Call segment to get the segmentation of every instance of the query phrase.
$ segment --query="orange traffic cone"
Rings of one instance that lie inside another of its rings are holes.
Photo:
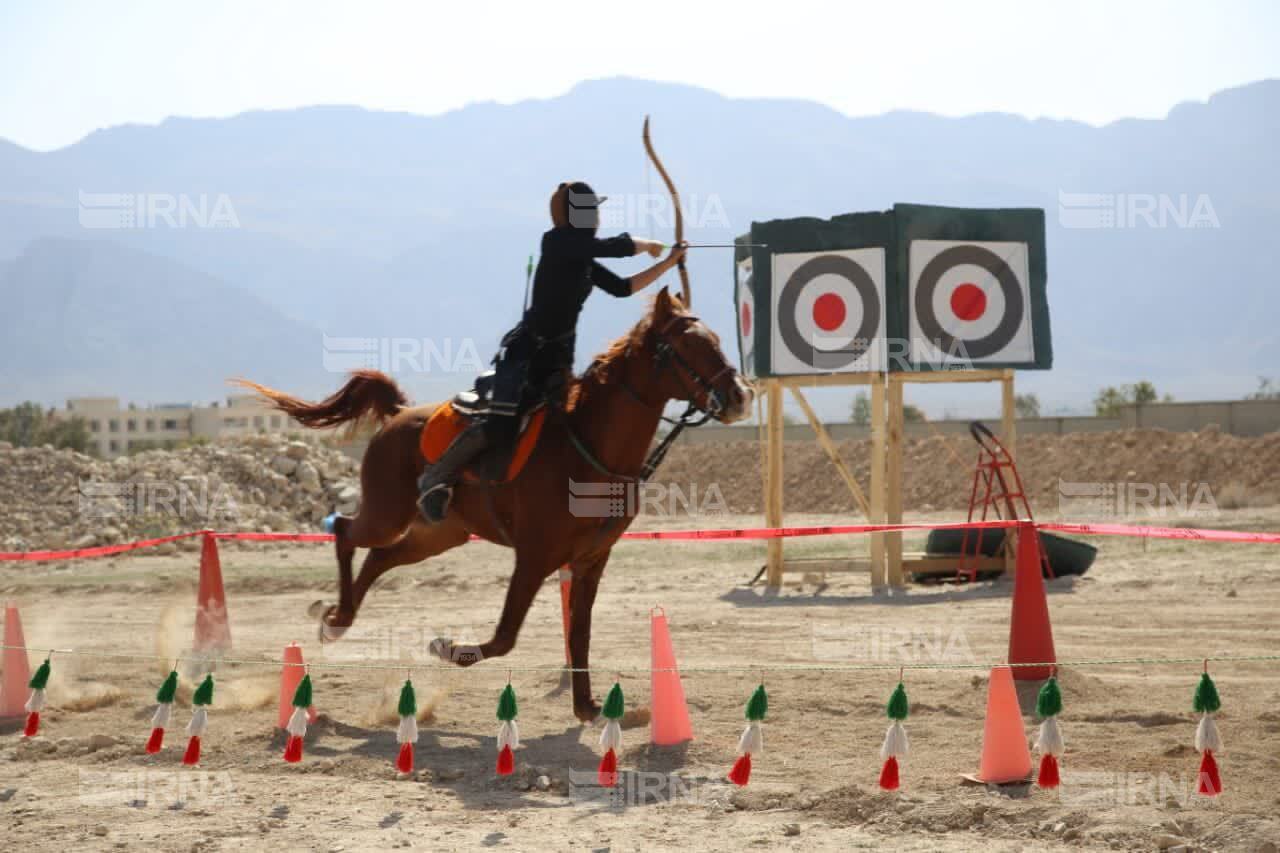
[[[25,704],[29,693],[28,685],[31,675],[21,623],[16,603],[8,602],[5,608],[4,630],[3,679],[0,683],[0,717],[26,716]]]
[[[230,649],[231,641],[217,542],[212,533],[204,533],[202,544],[193,648],[196,652],[223,651]]]
[[[679,744],[693,739],[692,729],[683,687],[678,673],[676,659],[664,611],[659,607],[651,610],[651,699],[652,703],[650,743],[663,746]]]
[[[1032,763],[1011,668],[1006,666],[992,667],[989,681],[986,716],[979,770],[976,779],[981,782],[999,784],[1027,781],[1031,772]]]
[[[1056,662],[1049,612],[1041,567],[1040,537],[1033,523],[1021,523],[1018,527],[1016,566],[1012,603],[1008,660],[1010,664],[1045,663],[1045,666],[1014,666],[1014,679],[1045,681],[1051,674],[1051,664]]]
[[[301,683],[306,672],[301,647],[294,642],[284,648],[282,660],[283,664],[282,668],[279,698],[278,727],[286,730],[294,709],[292,703],[299,684]],[[313,725],[318,715],[313,704],[307,708],[308,723]]]

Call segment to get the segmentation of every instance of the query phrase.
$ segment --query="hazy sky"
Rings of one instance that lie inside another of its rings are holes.
[[[51,2],[0,0],[0,136],[39,150],[67,145],[96,128],[127,122],[153,123],[169,115],[225,116],[249,109],[339,103],[434,114],[478,100],[510,101],[558,96],[580,80],[620,75],[690,83],[733,96],[783,96],[817,100],[853,116],[906,108],[956,115],[994,110],[1102,123],[1123,116],[1161,117],[1175,103],[1280,73],[1280,2],[1114,0],[926,2],[696,2],[431,2],[399,4],[357,0],[346,2]]]

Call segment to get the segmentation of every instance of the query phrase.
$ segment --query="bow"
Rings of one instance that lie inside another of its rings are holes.
[[[671,197],[674,209],[675,219],[675,241],[677,245],[683,241],[683,218],[681,204],[677,190],[673,182],[655,151],[651,141],[649,129],[649,117],[645,116],[642,137],[645,149],[651,161],[663,180]],[[684,258],[682,257],[677,264],[682,286],[682,298],[686,308],[691,307],[691,289]]]

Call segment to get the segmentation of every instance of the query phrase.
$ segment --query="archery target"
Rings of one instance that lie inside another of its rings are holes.
[[[737,328],[741,367],[744,375],[755,376],[754,355],[754,344],[757,320],[752,292],[752,259],[746,258],[736,264],[737,290]]]
[[[966,364],[1031,362],[1035,360],[1029,284],[1028,245],[1021,242],[964,242],[914,239],[909,246],[909,361],[913,364],[957,365]]]
[[[773,317],[771,373],[779,375],[869,371],[883,368],[885,347],[885,253],[882,247],[836,251],[778,254],[773,255],[772,294]]]

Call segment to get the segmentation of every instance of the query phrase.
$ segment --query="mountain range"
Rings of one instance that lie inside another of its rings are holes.
[[[336,385],[333,354],[362,346],[342,339],[399,338],[403,354],[430,345],[486,358],[522,308],[526,263],[547,223],[547,196],[560,180],[583,177],[613,199],[613,225],[668,240],[672,223],[664,187],[645,159],[639,137],[643,114],[652,113],[654,142],[686,203],[686,238],[720,243],[746,231],[753,220],[885,209],[898,201],[978,207],[1032,206],[1046,209],[1054,370],[1020,376],[1021,390],[1035,391],[1047,410],[1086,408],[1097,387],[1146,379],[1179,398],[1236,398],[1280,364],[1275,235],[1280,227],[1280,81],[1262,81],[1177,106],[1162,120],[1122,120],[1104,126],[997,114],[950,118],[906,111],[856,119],[803,100],[735,99],[687,86],[620,78],[581,83],[563,96],[504,105],[483,103],[433,117],[329,106],[107,128],[55,152],[34,152],[0,140],[0,406],[26,398],[59,405],[67,396],[105,394],[143,403],[220,397],[227,376],[246,375],[314,396]],[[690,253],[697,312],[730,340],[734,321],[731,253],[710,248]],[[389,364],[415,397],[439,396],[466,384],[476,359],[408,358]],[[639,317],[640,304],[596,294],[589,300],[578,338],[581,362]],[[1058,205],[1064,192],[1128,198],[1116,228],[1066,228]],[[996,400],[957,386],[919,392],[929,414],[988,412]],[[109,229],[96,217],[102,205],[127,206],[134,220]],[[847,413],[849,395],[830,392],[815,401],[827,417]],[[635,259],[613,264],[624,275],[643,265]]]

